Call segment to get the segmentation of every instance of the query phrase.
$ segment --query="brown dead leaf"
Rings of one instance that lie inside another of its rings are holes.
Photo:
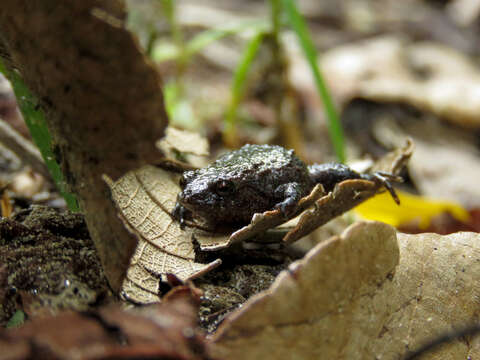
[[[317,359],[321,358],[330,359],[339,358],[344,346],[350,345],[357,351],[362,350],[362,344],[369,331],[373,333],[376,327],[369,318],[369,313],[361,315],[356,314],[356,310],[365,298],[367,299],[386,283],[390,281],[387,276],[394,270],[398,262],[398,250],[394,228],[380,223],[358,223],[345,231],[342,237],[337,237],[318,245],[307,254],[305,258],[292,264],[279,275],[270,289],[251,298],[242,307],[227,318],[215,335],[213,342],[213,354],[221,358],[236,359],[254,358],[263,359]],[[356,326],[363,326],[363,334],[357,334],[357,338],[351,338],[351,331],[345,330]]]
[[[23,360],[36,358],[65,360],[70,359],[102,359],[143,358],[195,360],[208,359],[204,349],[204,339],[196,326],[196,309],[186,298],[162,304],[153,305],[134,311],[125,311],[118,307],[105,308],[97,312],[81,313],[68,312],[55,317],[49,317],[35,320],[18,329],[12,330],[0,330],[0,360]]]
[[[363,180],[348,180],[337,184],[333,191],[315,202],[315,208],[302,214],[296,226],[287,233],[283,240],[287,243],[291,243],[296,241],[313,231],[315,229],[325,224],[332,219],[350,210],[364,201],[373,196],[382,188],[381,184]],[[393,174],[398,174],[405,167],[413,153],[414,143],[408,138],[406,145],[387,154],[372,166],[371,172],[381,171]]]
[[[65,180],[79,199],[93,240],[110,284],[118,292],[137,241],[125,229],[117,217],[115,207],[108,197],[108,190],[101,178],[102,173],[115,179],[128,171],[153,162],[159,157],[154,143],[162,136],[168,120],[164,105],[160,75],[141,51],[134,36],[126,29],[126,13],[123,1],[111,0],[89,0],[69,2],[40,2],[4,0],[0,17],[0,25],[2,54],[6,52],[29,87],[39,100],[39,104],[45,111],[47,124],[53,139],[52,147],[65,175]]]
[[[336,185],[334,191],[316,201],[314,209],[308,210],[302,214],[296,226],[285,235],[284,240],[287,243],[291,243],[301,238],[327,222],[353,208],[367,199],[375,195],[378,191],[379,185],[370,181],[362,180],[346,180]]]
[[[181,130],[171,126],[167,127],[165,137],[156,145],[166,154],[171,154],[175,151],[186,154],[191,154],[204,157],[209,155],[209,145],[206,138],[195,132],[191,132],[186,130]]]
[[[415,150],[408,164],[409,176],[421,194],[433,198],[437,198],[457,202],[468,208],[476,208],[480,202],[480,189],[477,185],[477,180],[480,176],[480,164],[478,160],[480,153],[476,145],[477,139],[473,132],[446,126],[436,121],[420,121],[416,118],[410,121],[404,120],[398,123],[392,120],[380,119],[373,124],[373,135],[379,143],[389,146],[402,143],[405,136],[411,136],[415,143]]]
[[[166,281],[165,275],[170,272],[183,281],[196,277],[219,265],[221,261],[217,260],[207,264],[196,263],[192,239],[192,228],[181,229],[178,222],[173,219],[170,214],[174,207],[179,189],[177,175],[167,171],[151,166],[145,166],[135,171],[131,171],[114,183],[107,179],[112,192],[112,196],[119,210],[119,214],[126,227],[138,238],[138,244],[131,259],[123,289],[125,296],[140,303],[159,301],[159,295],[160,281]],[[139,287],[139,293],[134,292]]]
[[[276,209],[260,213],[254,214],[254,215],[250,224],[234,232],[230,237],[219,235],[216,236],[208,235],[201,231],[195,231],[194,236],[199,243],[202,250],[207,251],[211,251],[220,250],[230,246],[234,243],[240,242],[253,237],[286,222],[289,219],[285,219],[280,210]],[[299,201],[298,206],[293,217],[297,216],[306,209],[311,206],[325,193],[322,185],[317,185],[310,194]]]
[[[394,174],[399,174],[402,170],[409,162],[411,158],[414,153],[415,146],[413,140],[407,137],[406,143],[402,148],[401,143],[405,137],[400,141],[398,143],[399,147],[395,150],[388,153],[376,162],[375,162],[369,172],[375,172],[379,171]]]
[[[480,287],[477,280],[480,272],[480,236],[475,233],[460,233],[444,236],[433,234],[408,235],[399,233],[397,241],[393,227],[379,223],[357,223],[348,228],[342,235],[318,245],[303,259],[295,263],[279,275],[270,289],[251,298],[242,307],[227,318],[214,337],[211,350],[215,356],[232,360],[250,358],[275,359],[399,359],[409,350],[414,350],[427,340],[456,328],[462,328],[478,319],[478,302]],[[459,340],[438,349],[423,359],[474,359],[480,355],[480,340],[476,338],[468,341]]]
[[[192,170],[207,165],[209,152],[209,145],[206,138],[197,133],[179,129],[169,126],[166,130],[166,135],[161,140],[157,142],[157,147],[161,150],[165,157],[164,161],[169,162],[184,170]]]

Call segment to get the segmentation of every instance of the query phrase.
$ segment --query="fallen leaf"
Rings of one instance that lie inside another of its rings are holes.
[[[12,1],[2,1],[0,24],[2,36],[2,53],[7,53],[20,73],[25,83],[39,100],[39,105],[48,114],[46,121],[53,140],[52,146],[64,172],[65,180],[78,197],[104,270],[111,286],[115,291],[119,291],[136,243],[117,218],[115,206],[107,196],[108,190],[100,176],[105,173],[115,180],[128,171],[155,161],[159,154],[154,144],[163,134],[168,121],[164,105],[160,75],[142,52],[135,38],[126,28],[126,13],[123,1],[111,0],[98,1],[88,0],[55,4],[46,2]]]
[[[112,197],[118,208],[120,217],[129,231],[137,237],[138,243],[130,262],[123,288],[123,293],[127,298],[140,303],[156,301],[160,301],[160,281],[166,281],[166,273],[172,273],[183,281],[194,278],[219,265],[221,261],[217,260],[207,264],[203,264],[195,262],[195,253],[192,238],[192,228],[181,229],[179,223],[170,216],[175,204],[177,194],[179,190],[178,181],[178,175],[152,166],[145,166],[137,170],[128,173],[115,182],[105,178],[112,191]],[[134,292],[136,288],[140,289],[138,295]]]
[[[253,237],[279,225],[289,220],[285,218],[279,209],[274,210],[270,210],[263,213],[258,213],[253,216],[250,224],[241,228],[230,235],[230,237],[218,235],[217,236],[205,235],[205,232],[199,231],[194,232],[194,236],[199,243],[202,250],[209,251],[220,250],[230,246],[234,243],[240,242]],[[309,195],[301,199],[295,212],[292,217],[295,217],[311,206],[325,193],[322,185],[316,185]]]
[[[132,311],[126,311],[117,306],[102,309],[96,312],[75,313],[67,312],[58,316],[36,319],[20,328],[11,330],[0,330],[0,360],[24,360],[36,358],[65,360],[70,359],[98,359],[145,358],[168,359],[197,360],[208,359],[204,349],[204,339],[196,324],[196,309],[185,297],[168,303],[152,305]]]
[[[408,164],[409,176],[421,194],[433,199],[457,202],[468,208],[476,207],[480,202],[480,191],[475,179],[480,176],[480,165],[478,161],[480,154],[477,148],[475,134],[471,131],[460,129],[445,125],[437,121],[428,121],[428,115],[422,122],[415,118],[410,120],[404,119],[399,123],[380,118],[372,126],[372,136],[382,145],[394,146],[402,143],[405,136],[411,136],[415,144],[415,150]]]
[[[379,288],[389,281],[387,275],[393,272],[398,262],[399,253],[394,229],[381,223],[358,223],[345,231],[341,238],[337,237],[316,246],[303,259],[293,263],[279,275],[270,289],[251,298],[238,310],[231,314],[219,328],[213,339],[213,354],[219,358],[232,359],[258,358],[265,359],[317,359],[321,358],[332,359],[339,358],[343,347],[351,338],[349,328],[364,323],[363,337],[360,333],[352,347],[361,352],[363,339],[368,338],[368,330],[376,328],[366,313],[363,317],[357,315],[355,309],[362,303],[362,299],[368,299]]]
[[[209,155],[209,145],[206,138],[197,133],[178,129],[170,126],[167,127],[165,136],[158,144],[159,148],[166,153],[171,153],[175,151],[186,154],[191,154],[204,157]]]
[[[355,209],[355,213],[364,219],[381,221],[389,224],[397,228],[403,225],[408,226],[415,223],[421,231],[426,232],[432,221],[434,219],[440,215],[448,212],[459,222],[467,222],[470,218],[470,214],[462,207],[455,203],[430,199],[426,197],[415,195],[404,192],[397,191],[401,206],[398,206],[387,193],[380,194],[359,205]]]
[[[458,233],[446,236],[431,234],[409,235],[398,233],[387,224],[373,223],[355,223],[341,235],[318,245],[307,254],[305,258],[294,263],[279,275],[270,289],[253,297],[226,319],[214,336],[210,349],[214,356],[235,360],[249,358],[276,359],[397,359],[431,339],[444,333],[476,322],[480,287],[477,280],[480,272],[480,235],[473,233]],[[421,359],[474,359],[480,355],[480,340],[476,338],[468,341],[458,340],[442,347]]]
[[[206,138],[197,133],[178,129],[170,126],[167,127],[165,136],[161,140],[157,142],[157,147],[161,150],[165,157],[165,161],[175,163],[180,168],[184,170],[191,170],[208,165],[209,145]]]
[[[315,204],[315,208],[307,211],[301,215],[298,222],[295,227],[288,232],[283,239],[285,243],[291,243],[307,235],[317,228],[338,216],[353,208],[367,199],[374,196],[378,191],[379,185],[370,181],[362,180],[346,180],[336,185],[334,191],[318,200]]]

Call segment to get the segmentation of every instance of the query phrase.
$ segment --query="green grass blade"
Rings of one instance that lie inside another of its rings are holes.
[[[290,25],[296,33],[305,56],[309,64],[314,77],[315,85],[324,105],[328,120],[328,127],[329,133],[338,161],[345,163],[344,139],[343,132],[338,115],[324,80],[317,63],[317,52],[314,45],[304,20],[297,8],[294,0],[283,0],[284,8],[287,14]]]
[[[224,139],[234,139],[235,127],[238,106],[244,95],[247,75],[254,59],[258,51],[265,34],[262,30],[254,36],[247,45],[245,50],[239,63],[235,70],[231,90],[231,100],[226,114],[224,132]]]
[[[219,40],[224,37],[242,32],[248,30],[253,30],[257,32],[264,31],[267,26],[266,22],[263,20],[248,20],[232,26],[207,30],[195,36],[187,45],[187,52],[190,56],[195,54],[208,45],[214,42]]]
[[[268,24],[263,20],[260,21],[256,20],[249,20],[235,25],[219,28],[214,28],[203,31],[193,37],[185,46],[185,55],[188,60],[207,46],[216,41],[228,36],[240,33],[247,30],[253,30],[260,31],[266,29]],[[161,62],[178,58],[181,55],[178,49],[173,43],[164,43],[159,46],[155,47],[152,52],[152,59],[157,62]]]
[[[9,80],[12,85],[14,91],[21,111],[24,119],[28,127],[33,140],[39,149],[47,167],[59,191],[64,198],[69,209],[73,211],[79,211],[77,200],[74,195],[66,191],[62,172],[54,157],[51,147],[51,138],[45,120],[43,111],[37,107],[37,102],[30,92],[17,72],[8,70],[0,59],[0,72],[4,74]]]

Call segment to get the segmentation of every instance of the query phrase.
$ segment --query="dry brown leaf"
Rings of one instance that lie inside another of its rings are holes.
[[[215,335],[211,349],[216,357],[232,359],[258,358],[267,359],[398,359],[409,350],[416,349],[428,339],[477,320],[478,301],[480,289],[477,279],[480,273],[480,236],[475,233],[461,233],[445,236],[433,234],[410,235],[398,234],[398,242],[393,227],[380,223],[356,223],[341,235],[319,245],[309,252],[305,258],[295,263],[279,275],[270,289],[253,297],[227,319]],[[480,339],[457,341],[438,350],[424,359],[474,359],[480,355]]]
[[[209,156],[209,145],[206,138],[195,132],[191,132],[186,130],[181,130],[170,126],[167,127],[165,136],[157,145],[165,154],[172,153],[174,150],[181,153],[187,154],[191,154],[199,156]]]
[[[134,311],[126,311],[117,306],[102,309],[97,312],[81,313],[67,312],[55,317],[40,318],[26,324],[22,328],[11,330],[0,329],[0,360],[53,359],[63,360],[72,359],[121,359],[144,358],[198,360],[208,359],[205,353],[204,338],[198,330],[196,323],[196,309],[186,297],[166,303],[154,305]]]
[[[388,153],[371,166],[370,172],[384,172],[394,174],[399,174],[402,170],[409,162],[411,158],[414,153],[415,146],[413,141],[411,138],[407,138],[406,144],[402,147],[401,143],[405,141],[403,137],[401,141],[398,142],[398,148],[395,150]]]
[[[235,243],[240,242],[253,237],[286,222],[288,219],[285,218],[279,209],[275,209],[261,213],[254,214],[254,215],[250,224],[234,232],[230,237],[218,235],[216,236],[208,235],[203,232],[199,231],[194,232],[194,236],[200,244],[200,248],[205,251],[211,251],[223,249]],[[317,185],[310,194],[299,201],[298,206],[293,217],[299,214],[312,205],[325,193],[322,185]]]
[[[166,130],[166,135],[161,140],[157,142],[157,147],[161,150],[165,157],[165,161],[176,165],[184,170],[191,170],[208,165],[209,145],[206,138],[197,133],[184,130],[180,130],[170,126]]]
[[[377,194],[380,186],[371,181],[361,180],[346,180],[336,185],[334,191],[316,201],[314,209],[308,210],[302,214],[296,226],[285,235],[284,240],[287,243],[291,243],[307,235],[317,228],[334,218],[344,213],[358,205],[367,199]]]
[[[213,353],[220,358],[237,359],[253,358],[264,359],[338,359],[343,347],[351,341],[355,351],[361,350],[364,339],[377,327],[370,321],[368,313],[358,317],[355,310],[365,298],[368,299],[389,280],[388,276],[395,268],[398,262],[398,248],[394,229],[381,223],[358,223],[346,230],[341,238],[337,237],[318,245],[307,254],[305,258],[292,264],[279,275],[270,289],[251,298],[237,311],[227,318],[215,335]],[[363,324],[363,333],[352,339],[348,329]]]
[[[118,292],[137,241],[125,229],[117,217],[115,207],[108,197],[108,190],[101,178],[102,173],[115,179],[127,172],[148,163],[153,163],[159,154],[154,144],[163,134],[167,119],[162,92],[160,75],[141,51],[134,36],[125,27],[126,13],[123,1],[111,0],[90,0],[67,2],[56,1],[40,2],[4,0],[0,14],[0,25],[2,54],[7,51],[27,85],[37,97],[47,116],[46,121],[53,139],[54,152],[63,169],[66,181],[79,198],[93,240],[110,284]]]
[[[177,175],[159,168],[151,166],[146,166],[128,173],[114,183],[108,180],[112,193],[112,197],[117,205],[120,216],[125,225],[138,239],[138,244],[131,259],[123,289],[124,296],[141,303],[159,300],[159,289],[161,280],[165,281],[166,273],[172,273],[182,280],[187,280],[198,276],[220,264],[220,260],[205,264],[195,262],[195,254],[192,239],[192,232],[190,228],[181,229],[178,222],[173,219],[170,214],[174,207],[179,189]],[[138,297],[134,291],[139,288]]]

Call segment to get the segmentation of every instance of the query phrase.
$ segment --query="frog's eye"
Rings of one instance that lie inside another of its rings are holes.
[[[187,182],[187,180],[185,176],[183,174],[180,178],[179,183],[180,187],[183,189],[185,186]]]
[[[235,186],[233,182],[231,181],[226,180],[222,180],[216,184],[216,191],[219,195],[223,196],[231,194],[235,191]]]
[[[183,188],[193,179],[194,179],[196,174],[195,173],[194,171],[185,171],[180,178],[179,183],[180,187]]]

